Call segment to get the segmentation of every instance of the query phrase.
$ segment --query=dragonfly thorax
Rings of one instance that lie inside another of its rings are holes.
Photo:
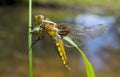
[[[48,35],[52,36],[56,36],[58,33],[58,29],[56,27],[56,23],[52,22],[53,21],[44,20],[42,23],[41,28],[42,26],[43,30],[45,30],[48,34]]]

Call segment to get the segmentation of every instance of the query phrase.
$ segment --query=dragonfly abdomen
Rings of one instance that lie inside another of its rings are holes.
[[[62,40],[58,38],[58,39],[53,41],[55,41],[55,44],[58,54],[60,57],[62,61],[62,62],[69,71],[70,69],[70,68],[68,64],[66,55],[64,47]]]

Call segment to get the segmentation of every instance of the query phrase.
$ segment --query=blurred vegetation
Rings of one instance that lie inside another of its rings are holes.
[[[63,5],[70,6],[68,5],[72,6],[70,5],[75,6],[83,6],[87,7],[92,6],[96,6],[109,7],[109,9],[120,9],[120,0],[33,0],[33,3],[42,4],[52,4],[50,3],[58,5],[62,5],[65,6]],[[28,0],[0,0],[0,4],[4,5],[9,4],[24,4],[28,3]]]
[[[105,7],[110,7],[114,9],[116,8],[120,8],[120,1],[118,0],[34,0],[34,2],[45,3],[52,3],[66,5],[73,5],[77,6],[75,5],[82,6],[94,6],[95,5]]]
[[[33,7],[33,13],[34,15],[38,15],[41,14],[46,16],[47,17],[51,19],[49,20],[52,20],[56,22],[63,22],[64,23],[65,18],[69,17],[70,15],[73,19],[77,14],[81,14],[79,12],[75,11],[68,10],[56,9],[57,10],[53,9],[49,9],[41,8],[37,7],[39,8]],[[57,14],[59,15],[55,15],[55,13]]]
[[[112,6],[112,5],[116,6],[120,6],[119,4],[120,2],[119,0],[103,0],[105,1],[101,0],[34,0],[34,2],[47,3],[54,3],[68,5],[74,5],[72,4],[79,5],[83,5],[87,6],[92,5],[107,6],[110,6],[108,5]]]

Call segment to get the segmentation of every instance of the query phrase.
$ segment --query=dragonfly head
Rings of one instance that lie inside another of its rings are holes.
[[[38,25],[40,25],[41,24],[44,19],[45,21],[45,17],[42,15],[38,15],[34,16],[35,23]]]

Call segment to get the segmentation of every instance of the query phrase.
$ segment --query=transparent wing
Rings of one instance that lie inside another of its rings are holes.
[[[88,27],[82,26],[71,26],[70,28],[70,32],[67,36],[70,38],[79,46],[83,45],[90,40],[94,39],[99,36],[103,34],[107,31],[107,27],[104,25],[97,25],[95,26]],[[68,47],[73,47],[73,46],[64,40],[63,41],[65,46]]]

